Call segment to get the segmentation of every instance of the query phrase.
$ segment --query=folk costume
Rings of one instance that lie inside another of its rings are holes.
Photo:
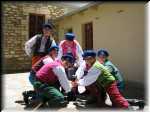
[[[82,69],[79,69],[78,74],[77,72],[78,79],[77,83],[79,86],[83,86],[91,92],[91,94],[96,96],[100,104],[103,103],[101,98],[101,92],[99,88],[100,87],[102,86],[106,92],[107,92],[114,107],[123,108],[128,108],[129,104],[127,100],[121,95],[117,87],[116,81],[114,77],[109,71],[108,69],[101,64],[100,65],[99,61],[95,61],[93,65],[88,70],[87,74],[86,76],[82,76],[84,75],[84,70],[86,69],[86,65],[82,66]],[[83,58],[90,57],[96,57],[96,53],[94,51],[90,50],[88,52],[88,50],[84,52],[83,57]]]
[[[54,46],[56,45],[55,41],[51,36],[47,37],[43,37],[45,36],[42,34],[38,34],[34,36],[29,40],[25,43],[25,51],[28,56],[32,56],[32,66],[41,58],[48,54],[48,48],[52,47],[50,46]],[[47,28],[52,29],[51,25],[47,24],[45,24],[44,23],[43,28]]]

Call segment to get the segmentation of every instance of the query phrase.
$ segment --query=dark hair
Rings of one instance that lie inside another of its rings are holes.
[[[52,25],[48,23],[43,24],[43,27],[41,28],[46,28],[53,29]]]
[[[66,60],[70,62],[70,63],[74,63],[75,60],[73,56],[69,53],[68,53],[64,55],[63,55],[61,59],[64,60]]]

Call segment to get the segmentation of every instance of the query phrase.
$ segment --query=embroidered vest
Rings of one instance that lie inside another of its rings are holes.
[[[37,34],[37,39],[34,47],[33,56],[41,54],[39,51],[41,45],[41,41],[43,36],[44,35],[40,34],[38,36]],[[51,41],[50,37],[48,37],[45,45],[45,49],[44,52],[41,53],[44,55],[48,54],[48,48],[50,48],[52,43],[52,39]]]
[[[68,43],[66,40],[62,43],[61,48],[62,46],[63,55],[67,53],[72,53],[74,58],[78,57],[77,56],[76,51],[76,46],[75,39],[72,43]]]

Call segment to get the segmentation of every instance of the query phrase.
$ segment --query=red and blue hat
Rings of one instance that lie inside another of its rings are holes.
[[[48,52],[51,52],[53,50],[57,50],[58,52],[59,48],[56,44],[56,46],[50,46],[52,47],[48,48]]]
[[[83,58],[90,57],[96,57],[96,52],[93,50],[85,50],[82,56]]]
[[[98,58],[99,56],[103,56],[108,57],[109,55],[108,51],[105,49],[102,49],[98,50],[97,54]]]

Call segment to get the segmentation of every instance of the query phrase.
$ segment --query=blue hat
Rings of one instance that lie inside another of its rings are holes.
[[[63,55],[62,58],[63,59],[69,61],[70,63],[74,63],[75,60],[72,54],[68,53],[67,53]]]
[[[108,51],[105,49],[100,49],[97,54],[97,56],[103,56],[108,57],[109,55]]]
[[[72,33],[66,33],[65,36],[66,39],[72,41],[75,37],[76,36]]]
[[[59,48],[58,46],[53,46],[49,48],[48,49],[48,53],[55,49],[56,50],[57,50],[58,52]]]
[[[96,57],[96,52],[93,50],[85,50],[82,56],[83,58],[90,57],[88,56],[92,57]]]
[[[43,24],[43,28],[47,28],[52,29],[52,25],[48,23],[44,23],[46,24]]]

